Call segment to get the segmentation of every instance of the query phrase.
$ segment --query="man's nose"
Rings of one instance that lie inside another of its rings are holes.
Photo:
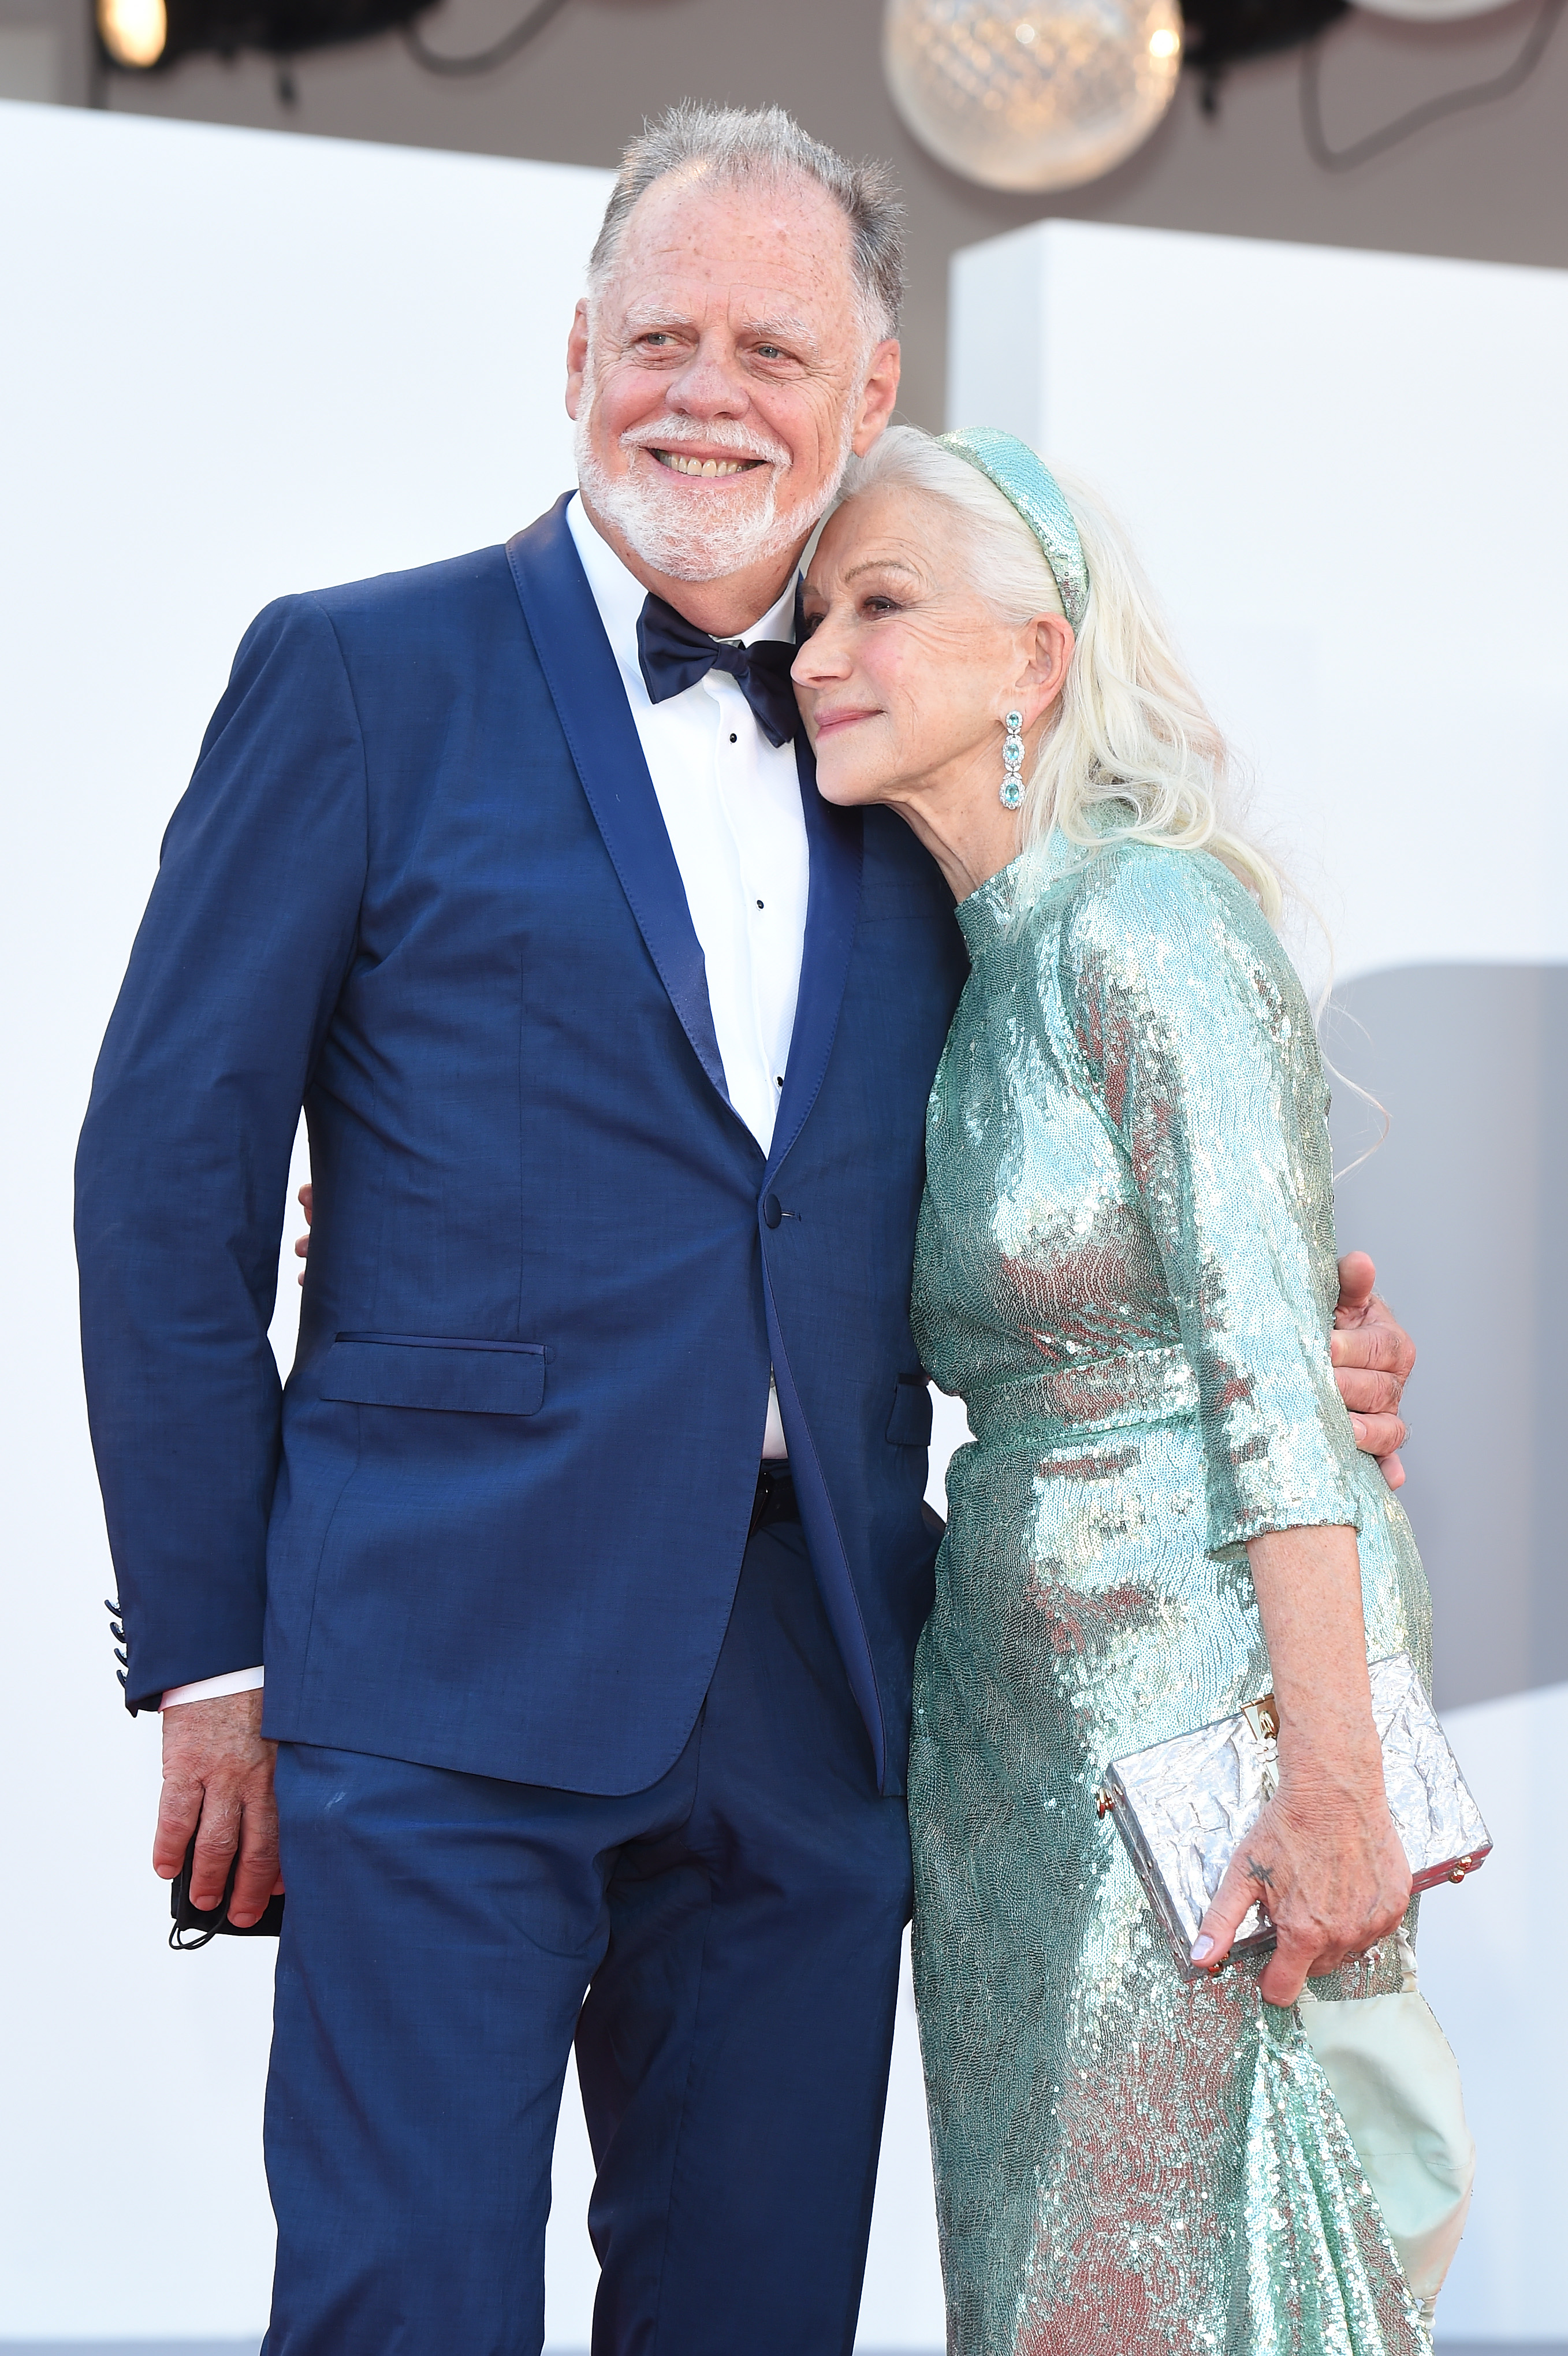
[[[667,405],[678,412],[698,417],[739,416],[750,409],[750,395],[733,354],[705,340],[671,380],[667,394]]]

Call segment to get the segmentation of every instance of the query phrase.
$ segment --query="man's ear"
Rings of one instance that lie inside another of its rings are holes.
[[[885,339],[874,349],[861,399],[851,445],[856,455],[865,455],[887,426],[896,403],[901,367],[901,345],[895,338]]]
[[[567,348],[567,372],[565,404],[569,417],[575,421],[581,402],[587,361],[589,337],[588,298],[581,298],[576,305]]]

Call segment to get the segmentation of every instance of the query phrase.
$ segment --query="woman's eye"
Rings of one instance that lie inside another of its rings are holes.
[[[801,625],[802,634],[802,642],[815,634],[824,616],[806,613],[802,616]]]
[[[873,594],[865,597],[862,602],[862,610],[869,615],[881,616],[896,613],[901,610],[898,601],[890,596],[880,594]]]

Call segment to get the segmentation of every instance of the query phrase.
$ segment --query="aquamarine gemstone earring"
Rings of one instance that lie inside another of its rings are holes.
[[[1021,773],[1024,753],[1021,712],[1010,710],[1005,716],[1004,723],[1007,733],[1003,750],[1004,776],[999,796],[1002,806],[1010,811],[1017,810],[1022,804],[1024,788]]]

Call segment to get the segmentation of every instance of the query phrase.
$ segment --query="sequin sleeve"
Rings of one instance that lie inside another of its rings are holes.
[[[1234,1554],[1250,1536],[1282,1527],[1360,1524],[1353,1437],[1332,1376],[1328,1343],[1338,1289],[1327,1093],[1306,994],[1270,926],[1230,873],[1209,857],[1131,844],[1092,859],[1076,885],[1076,905],[1058,936],[1060,1004],[1072,1036],[1063,1042],[1130,1166],[1198,1383],[1206,1464],[1210,1551]]]

